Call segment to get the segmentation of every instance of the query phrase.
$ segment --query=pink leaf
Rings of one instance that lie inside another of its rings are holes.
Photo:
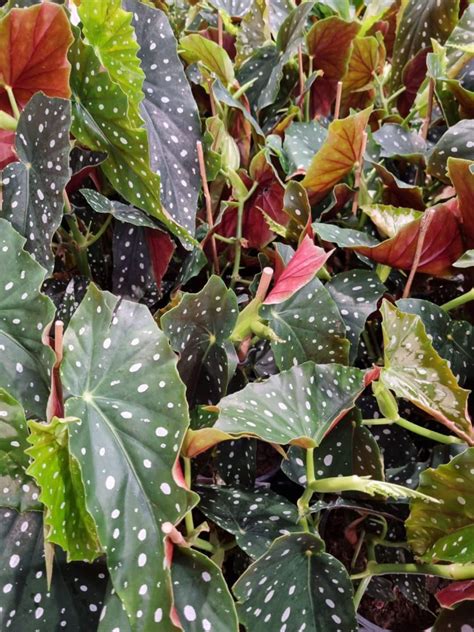
[[[264,304],[274,304],[282,302],[290,297],[312,279],[317,272],[326,262],[333,251],[325,252],[322,248],[315,246],[310,237],[306,236],[303,240],[286,268],[279,277],[274,287],[264,302]]]
[[[156,229],[146,229],[146,239],[152,265],[154,278],[158,288],[160,288],[162,280],[167,270],[175,249],[175,244],[168,234]]]
[[[474,580],[470,580],[454,582],[436,593],[436,597],[441,606],[449,608],[462,601],[467,600],[474,600]]]

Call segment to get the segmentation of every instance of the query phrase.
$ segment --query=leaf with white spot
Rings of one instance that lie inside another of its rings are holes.
[[[83,301],[71,320],[64,336],[64,357],[61,368],[65,402],[65,414],[82,420],[70,426],[70,452],[79,462],[85,486],[86,505],[96,523],[100,545],[105,550],[113,584],[127,610],[133,630],[145,630],[153,627],[158,608],[162,608],[163,618],[160,630],[175,630],[169,618],[172,604],[170,575],[165,560],[163,524],[179,522],[195,498],[179,485],[176,461],[188,420],[184,386],[180,380],[176,367],[176,357],[145,306],[119,299],[108,293],[103,293],[91,284]],[[121,565],[124,559],[135,560],[132,564]]]
[[[453,609],[443,608],[435,622],[431,632],[446,632],[447,629],[451,632],[470,632],[469,627],[472,631],[472,626],[465,622],[474,620],[474,604],[472,600],[467,600],[462,602]]]
[[[350,362],[354,361],[357,355],[359,340],[361,334],[365,327],[366,320],[377,308],[377,304],[386,290],[385,286],[381,283],[375,274],[364,270],[351,270],[334,276],[325,286],[338,308],[345,324],[347,338],[351,341]]]
[[[36,511],[19,514],[14,511],[1,508],[0,513],[0,541],[2,545],[2,553],[0,561],[0,625],[2,629],[15,631],[32,630],[93,630],[97,629],[107,578],[103,565],[79,563],[66,564],[65,555],[57,548],[53,563],[52,586],[48,589],[44,556],[44,543],[42,514]]]
[[[412,501],[410,514],[406,522],[408,541],[414,551],[425,562],[447,561],[462,564],[472,562],[474,555],[474,448],[469,448],[448,463],[426,470],[421,474],[418,491],[435,497],[443,504],[439,505],[427,504],[417,499]]]
[[[184,632],[238,632],[239,626],[234,601],[230,593],[221,571],[217,565],[204,554],[189,548],[175,547],[173,554],[173,559],[171,571],[173,580],[173,590],[176,610]]]
[[[238,315],[237,297],[234,292],[226,287],[222,279],[214,275],[200,292],[193,294],[185,294],[177,306],[164,314],[161,319],[161,327],[170,340],[173,347],[180,355],[178,369],[187,389],[187,396],[191,406],[201,403],[215,403],[225,394],[230,377],[227,356],[224,344],[233,331]]]
[[[269,629],[295,631],[310,625],[312,629],[331,632],[354,632],[358,630],[352,598],[353,590],[348,574],[341,562],[332,556],[324,552],[324,543],[318,536],[308,533],[299,533],[278,538],[267,552],[249,567],[233,587],[233,592],[237,596],[239,617],[248,630],[256,630],[262,628],[262,622],[266,623]]]
[[[160,198],[160,177],[152,172],[149,163],[149,150],[146,130],[137,127],[128,120],[128,99],[118,85],[113,82],[107,72],[101,69],[99,60],[90,46],[77,39],[70,51],[69,55],[73,70],[71,77],[73,123],[72,132],[78,140],[92,150],[106,152],[108,156],[101,168],[115,189],[128,201],[163,223],[186,244],[192,239],[186,229],[179,225],[179,218],[174,212],[163,209]]]
[[[106,153],[92,151],[76,146],[70,151],[70,167],[72,175],[75,176],[82,175],[84,171],[89,171],[101,164],[107,157]]]
[[[241,22],[236,41],[236,48],[237,50],[236,61],[239,65],[248,57],[252,54],[255,49],[271,39],[270,20],[270,14],[275,3],[268,0],[256,0],[250,3],[250,7]]]
[[[214,461],[216,469],[220,477],[225,483],[242,487],[253,487],[255,482],[257,466],[257,442],[252,439],[242,439],[234,441],[223,442],[216,446],[214,456]],[[209,427],[214,422],[205,424]]]
[[[60,545],[68,555],[68,561],[81,560],[91,562],[102,554],[98,540],[95,524],[85,504],[84,486],[78,462],[69,449],[69,426],[80,421],[76,419],[59,419],[54,416],[50,423],[46,424],[33,421],[28,422],[30,433],[28,441],[31,445],[26,452],[33,460],[26,472],[35,479],[41,490],[39,499],[46,507],[44,516],[46,541]]]
[[[368,215],[382,235],[388,237],[393,237],[406,225],[413,221],[422,218],[423,212],[411,208],[397,207],[387,205],[377,204],[375,205],[366,205],[362,207],[363,212]]]
[[[367,233],[353,229],[347,228],[341,228],[338,226],[330,224],[325,224],[318,221],[312,224],[312,226],[315,233],[324,241],[335,243],[340,247],[355,247],[359,245],[365,245],[370,247],[377,246],[379,242],[374,237]]]
[[[3,189],[3,203],[0,214],[11,222],[13,226],[26,240],[26,248],[43,267],[51,274],[54,267],[54,258],[51,251],[52,238],[61,223],[63,212],[63,192],[70,176],[69,164],[71,112],[70,104],[67,100],[56,98],[49,98],[38,92],[28,103],[22,113],[18,122],[15,145],[19,161],[10,164],[2,171]]]
[[[387,123],[373,134],[374,139],[381,147],[380,158],[388,158],[401,157],[409,161],[415,162],[420,162],[426,154],[428,149],[426,141],[418,134],[414,132],[408,131],[400,125],[392,123]]]
[[[384,367],[381,373],[381,381],[398,396],[408,400],[447,427],[451,431],[470,443],[474,442],[474,432],[467,408],[469,391],[460,387],[446,360],[440,357],[430,339],[421,318],[414,314],[404,313],[385,300],[381,307],[384,344]]]
[[[322,126],[318,121],[314,121],[307,123],[293,122],[285,132],[285,137],[283,147],[289,161],[289,173],[296,171],[304,173],[309,167],[313,158],[316,153],[322,146],[327,136],[327,129]]]
[[[474,119],[464,119],[449,127],[439,140],[433,149],[429,157],[427,169],[429,174],[448,184],[450,183],[447,167],[448,157],[454,157],[474,161]]]
[[[25,241],[6,220],[0,219],[0,269],[4,271],[4,277],[0,285],[0,385],[22,404],[26,415],[44,418],[49,394],[50,382],[49,372],[54,364],[54,355],[51,349],[43,344],[42,336],[47,325],[52,321],[55,311],[54,305],[50,299],[40,293],[40,289],[44,279],[44,270],[23,248]]]
[[[280,340],[271,343],[277,366],[281,369],[288,369],[295,365],[310,360],[319,363],[328,363],[335,362],[343,364],[348,364],[349,342],[346,337],[346,327],[336,304],[326,288],[316,277],[285,301],[277,304],[263,305],[260,309],[260,314],[268,323]]]
[[[448,37],[458,21],[459,0],[423,0],[408,0],[399,14],[397,22],[397,32],[394,46],[391,85],[392,93],[402,84],[402,73],[406,63],[410,60],[421,50],[431,45],[431,38],[435,39],[442,44]]]
[[[195,488],[201,497],[199,508],[207,518],[211,520],[221,528],[235,536],[238,546],[254,559],[264,554],[275,538],[301,529],[298,523],[298,512],[296,506],[285,498],[270,490],[260,489],[245,490],[238,487],[222,487],[215,485],[200,485]]]
[[[81,0],[78,10],[78,14],[81,20],[83,33],[88,42],[94,49],[103,66],[107,69],[112,80],[119,85],[128,98],[129,106],[129,117],[139,126],[139,106],[143,96],[142,90],[144,78],[144,74],[137,55],[139,48],[131,22],[133,17],[122,8],[121,0]]]
[[[365,388],[366,373],[358,369],[337,364],[316,365],[312,362],[306,362],[271,377],[263,382],[249,384],[239,392],[223,398],[219,403],[219,417],[212,430],[217,430],[236,435],[255,435],[266,441],[279,444],[293,444],[308,448],[318,446],[324,437],[354,406],[357,398]]]
[[[447,360],[452,371],[461,384],[467,382],[474,377],[474,327],[466,321],[452,319],[447,311],[435,304],[423,299],[402,299],[397,301],[397,305],[402,311],[420,316],[425,326],[426,333],[430,336],[432,345],[442,358]]]
[[[223,11],[232,17],[236,17],[240,18],[244,17],[251,7],[252,3],[252,0],[209,0],[209,4],[210,4],[215,8]]]
[[[150,162],[152,170],[160,174],[161,182],[161,197],[164,206],[177,222],[193,235],[195,230],[195,219],[199,192],[201,184],[197,162],[196,143],[200,138],[200,123],[198,110],[190,87],[177,53],[177,43],[167,17],[165,13],[136,0],[124,0],[123,7],[133,13],[133,24],[140,49],[138,54],[145,77],[142,100],[140,110],[147,131],[150,148]]]

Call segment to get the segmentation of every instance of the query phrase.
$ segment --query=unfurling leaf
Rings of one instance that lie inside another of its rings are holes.
[[[40,499],[45,506],[46,540],[61,546],[68,555],[68,561],[79,560],[92,561],[102,554],[97,535],[95,523],[86,506],[84,488],[79,462],[70,452],[69,443],[69,427],[81,420],[71,418],[62,420],[55,417],[47,424],[29,421],[30,434],[27,441],[32,445],[26,452],[33,459],[26,473],[34,477],[41,490]]]
[[[474,448],[469,448],[448,462],[434,469],[430,468],[421,473],[418,491],[435,496],[440,502],[442,506],[427,504],[417,499],[412,500],[410,514],[406,522],[408,540],[414,551],[422,560],[427,562],[444,561],[463,563],[473,562],[474,556]]]
[[[419,316],[402,312],[386,300],[382,305],[384,348],[384,367],[381,373],[381,381],[398,396],[408,400],[468,442],[474,445],[474,432],[467,408],[468,391],[460,387],[447,362],[438,355],[431,342],[422,321]]]

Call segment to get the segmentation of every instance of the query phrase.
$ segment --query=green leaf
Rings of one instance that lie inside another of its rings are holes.
[[[175,465],[188,420],[184,388],[177,373],[175,355],[146,307],[101,292],[91,284],[80,306],[72,318],[64,336],[64,357],[61,368],[65,402],[65,414],[82,420],[70,427],[70,452],[79,462],[84,481],[87,507],[96,523],[100,544],[107,554],[107,561],[114,587],[125,606],[133,630],[147,630],[162,618],[160,631],[175,630],[169,619],[171,607],[171,579],[165,560],[163,523],[178,523],[194,501],[194,496],[179,486]],[[124,559],[137,560],[133,565],[123,564]],[[153,582],[151,578],[149,569],[153,569]]]
[[[23,451],[28,448],[27,438],[28,434],[27,424],[24,411],[21,405],[3,389],[0,388],[0,474],[6,474],[3,468],[4,460],[7,456],[17,465],[24,469],[28,466],[29,460],[27,455]]]
[[[316,365],[312,362],[306,362],[271,377],[264,382],[248,384],[243,390],[222,399],[219,404],[219,418],[213,429],[235,434],[255,435],[271,443],[300,445],[307,448],[319,445],[324,437],[354,405],[357,398],[365,388],[364,380],[366,372],[336,364]]]
[[[21,114],[18,124],[15,145],[19,161],[7,165],[2,173],[3,195],[3,204],[0,212],[26,240],[25,248],[51,275],[54,267],[54,258],[51,251],[52,239],[61,222],[63,214],[63,192],[70,176],[69,162],[71,113],[70,103],[64,99],[46,97],[43,93],[38,93],[33,96]]]
[[[464,53],[474,54],[473,36],[474,32],[473,22],[474,18],[474,7],[472,3],[470,3],[465,9],[459,21],[446,42],[446,47],[453,48]]]
[[[341,228],[335,225],[318,222],[314,222],[312,226],[316,234],[324,241],[335,243],[340,247],[354,247],[360,245],[373,246],[377,246],[379,242],[375,238],[368,234],[360,231],[348,228]]]
[[[255,482],[257,465],[257,442],[253,439],[241,439],[233,441],[223,442],[216,446],[214,453],[214,461],[215,467],[220,477],[225,484],[234,485],[246,488],[253,487]],[[212,420],[207,426],[213,425],[215,419]]]
[[[378,130],[373,135],[374,140],[381,146],[380,157],[385,158],[401,157],[406,160],[417,163],[421,161],[426,154],[428,148],[425,140],[419,134],[407,130],[400,125],[392,123],[386,123]]]
[[[410,60],[422,49],[430,47],[433,38],[443,45],[458,21],[459,0],[445,0],[441,2],[437,0],[426,0],[421,3],[417,0],[407,0],[400,13],[397,20],[397,32],[394,46],[391,82],[391,88],[394,92],[402,83],[402,73],[406,63]]]
[[[397,305],[402,311],[420,316],[424,324],[426,332],[429,337],[434,348],[442,358],[447,360],[450,368],[460,383],[468,381],[474,377],[474,333],[472,325],[465,321],[452,319],[447,312],[435,304],[423,299],[402,299],[397,301]]]
[[[327,136],[327,130],[317,121],[313,121],[308,123],[293,122],[285,132],[285,137],[283,145],[283,149],[288,157],[289,167],[289,172],[291,173],[296,171],[304,173],[308,169],[315,154],[322,146]]]
[[[234,84],[235,78],[233,65],[226,51],[216,43],[198,34],[191,34],[180,39],[179,44],[180,54],[187,63],[201,63],[207,70],[220,79],[225,87],[229,87]]]
[[[34,478],[41,489],[40,500],[46,507],[45,515],[46,537],[47,541],[60,545],[68,555],[68,561],[81,560],[92,561],[102,554],[98,539],[95,524],[85,504],[84,486],[78,461],[69,451],[69,427],[80,420],[71,418],[62,420],[54,416],[50,423],[46,424],[33,421],[28,422],[30,433],[28,440],[32,447],[28,447],[27,454],[33,459],[26,473]]]
[[[89,44],[93,47],[96,54],[114,82],[118,84],[127,96],[129,104],[129,117],[136,125],[140,127],[139,106],[143,96],[142,89],[145,76],[137,55],[139,48],[132,25],[132,14],[122,9],[121,0],[81,0],[77,10],[82,23],[82,31]]]
[[[0,365],[0,384],[24,407],[26,415],[44,418],[50,387],[50,379],[49,372],[54,364],[55,358],[53,351],[42,343],[42,336],[46,327],[53,319],[55,310],[52,300],[41,294],[40,290],[46,272],[23,248],[25,241],[6,220],[0,219],[0,267],[4,272],[4,282],[0,284],[0,350],[2,354],[2,361]]]
[[[99,61],[92,48],[77,38],[68,55],[73,69],[71,76],[73,118],[72,133],[85,145],[93,150],[107,152],[108,157],[102,166],[103,171],[116,190],[129,202],[145,211],[162,222],[187,245],[192,239],[186,229],[177,224],[180,218],[173,209],[163,210],[160,199],[160,178],[150,170],[147,135],[145,130],[135,126],[128,118],[128,103],[127,98],[118,85],[113,83],[106,71],[101,70]]]
[[[447,160],[451,156],[468,160],[474,160],[474,141],[472,140],[474,135],[474,120],[465,119],[449,127],[437,143],[429,157],[427,169],[428,173],[442,181],[449,184],[450,180],[447,171]]]
[[[362,206],[363,212],[370,217],[371,220],[376,226],[382,235],[386,237],[393,237],[406,225],[413,221],[422,217],[423,212],[408,208],[395,207],[390,205],[375,204],[377,205],[368,205]]]
[[[453,262],[453,267],[460,268],[469,268],[474,266],[474,249],[470,249],[465,252],[454,264]]]
[[[211,520],[221,528],[235,536],[238,546],[254,559],[264,554],[275,538],[300,529],[298,525],[298,512],[296,506],[285,498],[270,490],[260,489],[247,490],[237,487],[226,487],[214,485],[201,485],[195,488],[201,498],[199,508],[207,518]]]
[[[246,93],[250,103],[253,113],[256,114],[262,109],[274,103],[277,97],[283,74],[281,62],[281,55],[277,48],[272,44],[267,44],[257,49],[251,57],[241,66],[237,77],[240,84],[244,85],[250,81],[256,79],[248,89]]]
[[[363,270],[354,270],[347,272],[343,272],[333,277],[325,286],[335,303],[345,323],[346,335],[351,344],[350,357],[350,363],[354,362],[357,355],[360,335],[365,328],[365,322],[372,313],[376,311],[378,302],[386,290],[384,286],[373,273]]]
[[[175,607],[184,632],[200,632],[208,630],[215,632],[238,632],[239,628],[236,610],[234,602],[221,571],[217,565],[205,555],[189,548],[175,547],[173,554],[172,575]]]
[[[381,379],[384,384],[395,392],[398,397],[402,397],[423,410],[450,430],[470,442],[474,441],[474,433],[467,409],[468,391],[460,387],[446,360],[442,359],[434,348],[421,318],[413,314],[404,313],[385,300],[381,307],[384,344],[384,367],[381,373]]]
[[[214,8],[222,10],[230,16],[240,18],[244,17],[251,8],[252,0],[209,0],[209,2]]]
[[[435,496],[442,503],[441,507],[424,503],[416,499],[412,501],[410,514],[406,522],[408,540],[415,553],[424,561],[450,561],[456,563],[471,563],[474,556],[474,448],[469,448],[446,464],[441,465],[435,469],[430,468],[421,473],[418,491]]]
[[[96,630],[107,580],[103,566],[98,564],[66,563],[65,556],[57,548],[53,563],[52,586],[48,587],[47,583],[44,553],[43,521],[41,512],[33,511],[19,514],[13,510],[0,509],[0,541],[2,545],[2,555],[0,561],[0,601],[2,629],[15,631],[36,630],[40,631],[69,629],[74,630]]]
[[[239,65],[248,57],[252,54],[255,49],[263,45],[271,39],[270,20],[270,13],[274,3],[270,3],[269,0],[256,0],[250,3],[250,8],[242,20],[240,26],[237,36],[236,43],[237,54],[236,61]]]
[[[355,617],[352,586],[344,566],[334,557],[324,552],[324,543],[318,536],[308,533],[300,533],[281,537],[274,542],[268,552],[250,566],[234,585],[233,590],[238,599],[239,618],[248,630],[258,630],[264,621],[274,629],[281,629],[283,623],[285,630],[295,631],[310,625],[313,630],[337,632],[356,632],[358,628]]]
[[[292,0],[272,0],[269,4],[269,15],[271,30],[273,35],[276,35],[278,33],[279,29],[284,21],[288,16],[294,7]]]
[[[152,170],[160,175],[162,201],[164,206],[181,226],[185,227],[193,235],[195,230],[195,218],[201,184],[197,163],[196,142],[201,138],[201,130],[198,109],[177,52],[177,43],[165,12],[147,6],[137,0],[124,0],[123,5],[125,9],[133,13],[133,24],[139,48],[138,54],[145,77],[143,98],[140,111],[147,131],[150,148],[150,164]]]
[[[186,385],[188,401],[193,405],[197,403],[216,403],[225,394],[230,377],[227,355],[224,344],[233,331],[238,315],[237,298],[233,290],[227,288],[221,278],[213,275],[202,290],[195,294],[185,294],[178,305],[163,315],[160,322],[164,332],[170,340],[173,347],[180,355],[178,367],[181,377]]]
[[[285,62],[289,59],[303,39],[304,31],[309,15],[314,5],[314,1],[305,1],[300,4],[286,17],[279,29],[276,40],[276,44],[279,51],[285,54]]]
[[[272,341],[271,345],[277,365],[281,370],[286,369],[309,360],[319,363],[335,363],[348,364],[349,343],[345,336],[346,328],[338,309],[327,289],[319,280],[315,278],[285,301],[277,304],[263,305],[260,309],[260,315],[264,318],[281,341]]]
[[[146,227],[155,229],[158,227],[156,221],[144,212],[131,206],[118,201],[109,199],[93,189],[82,189],[81,193],[94,211],[104,214],[110,214],[119,221],[139,227]]]

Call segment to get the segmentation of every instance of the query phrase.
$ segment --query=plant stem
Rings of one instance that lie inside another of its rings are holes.
[[[16,102],[16,100],[12,89],[11,86],[6,85],[4,90],[8,93],[7,94],[14,118],[17,120],[20,118],[20,112]]]
[[[215,552],[215,547],[209,542],[208,541],[201,538],[197,538],[193,540],[193,544],[192,545],[197,548],[208,552],[213,553]]]
[[[337,85],[337,89],[335,105],[334,114],[334,120],[338,119],[340,114],[340,110],[342,95],[343,82],[338,80]]]
[[[299,521],[305,531],[309,532],[309,525],[307,515],[309,511],[309,503],[314,493],[314,492],[311,486],[315,481],[314,454],[314,448],[310,448],[306,450],[306,475],[307,479],[306,483],[306,487],[303,494],[297,502],[300,517]]]
[[[76,216],[73,213],[66,216],[75,244],[75,253],[77,266],[81,274],[89,278],[92,278],[87,256],[87,251],[84,247],[85,241],[85,237],[81,232],[78,225]]]
[[[366,577],[362,578],[358,586],[353,598],[354,607],[357,612],[359,606],[364,594],[367,589],[372,578],[371,574]]]
[[[456,298],[449,301],[440,306],[443,310],[448,311],[455,309],[473,300],[474,300],[474,287],[472,289]]]
[[[433,217],[434,209],[428,209],[423,215],[421,220],[414,258],[412,264],[408,279],[403,292],[403,298],[408,298],[410,295],[411,286],[413,282],[416,272],[419,266],[423,250],[425,238]]]
[[[474,563],[464,564],[416,564],[412,563],[402,564],[381,564],[369,560],[366,570],[360,573],[351,576],[351,580],[363,579],[374,575],[397,574],[412,574],[431,575],[457,581],[474,578]]]
[[[310,122],[311,120],[310,114],[311,98],[311,86],[306,92],[304,96],[304,101],[305,121]],[[310,78],[312,74],[313,70],[313,56],[309,55],[308,58],[309,59],[308,78]]]
[[[242,235],[243,213],[245,204],[258,186],[258,182],[254,182],[252,186],[245,196],[239,199],[237,205],[237,221],[235,241],[235,251],[233,268],[231,276],[231,282],[230,287],[233,289],[240,276],[239,274],[242,250]]]
[[[437,442],[450,445],[453,444],[464,444],[465,442],[458,437],[443,434],[430,430],[400,417],[399,419],[393,420],[387,418],[365,419],[362,421],[363,425],[371,426],[396,424],[405,429],[419,435]]]
[[[206,209],[206,219],[209,229],[210,234],[214,226],[212,208],[212,202],[208,185],[203,149],[201,141],[197,141],[196,145],[200,172]],[[215,274],[220,274],[216,242],[214,234],[211,235],[211,248]]]
[[[191,484],[192,480],[191,473],[191,462],[190,458],[183,457],[184,467],[184,477],[187,488],[191,490]],[[186,530],[188,537],[192,537],[191,536],[195,529],[193,519],[192,512],[191,508],[186,514],[184,518]]]
[[[97,233],[96,233],[91,237],[86,239],[86,241],[82,247],[84,249],[86,249],[99,240],[106,231],[110,224],[113,216],[110,213],[100,228]]]

